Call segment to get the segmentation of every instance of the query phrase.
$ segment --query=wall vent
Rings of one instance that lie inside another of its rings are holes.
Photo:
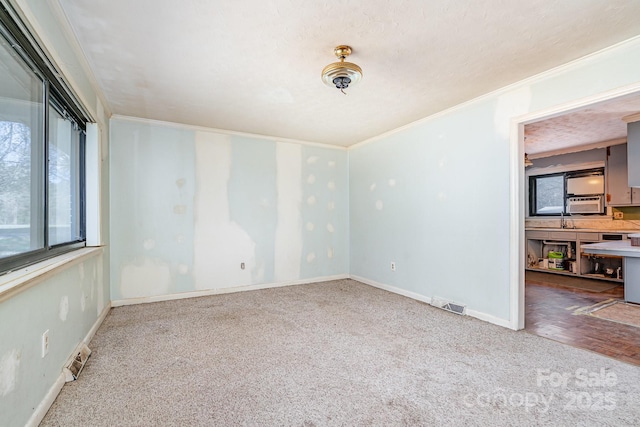
[[[456,303],[437,297],[433,297],[430,304],[435,307],[460,315],[466,315],[466,305]]]
[[[69,360],[66,366],[63,370],[65,374],[65,381],[68,382],[75,381],[84,367],[88,359],[91,354],[91,351],[85,343],[81,343],[72,356]]]

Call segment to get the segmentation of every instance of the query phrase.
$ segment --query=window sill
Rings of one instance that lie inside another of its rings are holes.
[[[9,273],[0,277],[0,302],[4,301],[14,295],[31,287],[64,269],[69,267],[91,257],[100,255],[103,251],[103,247],[85,247],[26,267]]]

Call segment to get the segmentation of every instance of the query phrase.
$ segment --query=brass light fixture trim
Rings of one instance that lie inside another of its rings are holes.
[[[352,52],[352,47],[345,45],[339,45],[334,50],[334,54],[341,61],[328,64],[322,71],[322,79],[325,85],[339,89],[345,94],[344,89],[348,88],[350,84],[355,84],[361,80],[363,75],[362,70],[358,65],[350,62],[345,62],[345,60]]]

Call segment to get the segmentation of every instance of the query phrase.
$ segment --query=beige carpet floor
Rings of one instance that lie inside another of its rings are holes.
[[[307,426],[488,425],[495,426],[559,425],[640,426],[640,368],[523,332],[516,332],[467,317],[455,315],[419,302],[349,280],[329,282],[117,308],[112,310],[90,344],[93,353],[78,381],[66,384],[41,425],[46,426]]]

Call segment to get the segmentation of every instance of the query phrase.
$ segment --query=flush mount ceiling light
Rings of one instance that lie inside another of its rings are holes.
[[[352,53],[351,47],[345,45],[341,45],[334,48],[334,53],[340,60],[340,62],[335,62],[328,65],[322,70],[322,80],[327,86],[334,87],[341,90],[342,93],[347,94],[343,91],[351,84],[355,84],[362,79],[363,74],[361,69],[358,65],[349,62],[345,62],[345,58]]]

